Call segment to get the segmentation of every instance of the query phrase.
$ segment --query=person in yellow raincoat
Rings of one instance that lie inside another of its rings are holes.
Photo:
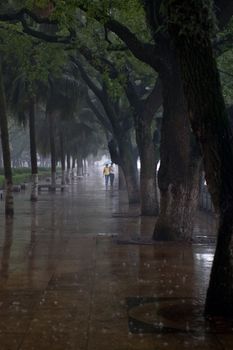
[[[103,172],[103,174],[105,178],[105,187],[107,188],[108,186],[110,174],[110,169],[107,163],[104,167]]]

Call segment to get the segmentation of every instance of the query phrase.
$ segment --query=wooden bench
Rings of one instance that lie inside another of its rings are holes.
[[[39,184],[38,187],[38,191],[48,190],[49,191],[53,191],[59,189],[63,191],[66,187],[65,185],[55,185],[55,187],[50,184]]]

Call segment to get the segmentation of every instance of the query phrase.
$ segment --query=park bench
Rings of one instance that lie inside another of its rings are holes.
[[[39,184],[38,187],[38,191],[41,191],[46,190],[51,191],[59,189],[63,191],[66,187],[65,185],[55,185],[55,187],[50,184]]]

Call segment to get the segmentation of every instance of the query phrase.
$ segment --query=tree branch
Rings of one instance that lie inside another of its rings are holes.
[[[17,12],[14,12],[6,14],[0,14],[0,21],[5,22],[11,22],[15,23],[20,22],[22,25],[23,29],[23,33],[27,34],[40,40],[52,43],[69,44],[71,44],[73,39],[75,38],[75,32],[72,30],[70,30],[70,35],[66,37],[54,35],[50,35],[44,32],[39,31],[34,29],[30,26],[28,25],[27,21],[27,17],[28,17],[38,24],[45,24],[56,25],[58,22],[54,20],[50,20],[49,18],[46,18],[38,16],[27,8],[23,8]]]
[[[67,44],[71,44],[73,39],[75,38],[75,33],[74,31],[70,31],[70,35],[66,37],[58,36],[54,35],[50,35],[44,32],[39,31],[32,29],[34,28],[29,27],[26,21],[27,20],[22,19],[21,21],[23,28],[23,32],[31,36],[46,42],[52,43]]]
[[[113,133],[112,127],[108,120],[105,117],[99,110],[91,100],[90,95],[89,97],[88,93],[86,98],[89,106],[96,116],[99,121],[103,127],[111,133]]]
[[[111,124],[113,132],[117,132],[119,131],[119,127],[117,119],[117,117],[115,114],[115,112],[110,104],[108,100],[108,98],[102,89],[99,89],[96,85],[91,79],[83,68],[81,64],[78,60],[77,58],[71,57],[71,58],[73,62],[78,68],[82,77],[82,78],[97,97],[101,103]]]
[[[162,93],[162,85],[160,80],[159,77],[156,81],[153,89],[146,99],[145,98],[144,105],[143,118],[149,121],[151,121],[155,114],[161,106],[163,102]]]
[[[116,20],[110,18],[104,22],[104,27],[108,29],[114,33],[124,42],[135,57],[141,61],[147,64],[158,72],[160,64],[160,59],[157,47],[154,45],[148,43],[144,43],[139,40],[135,34],[130,31],[128,27],[125,26]],[[94,19],[101,23],[102,21],[102,16],[97,14],[94,17]],[[79,5],[79,7],[82,11],[87,12],[88,8],[84,5]]]
[[[56,24],[58,23],[57,20],[50,20],[49,18],[45,17],[41,17],[37,15],[28,9],[27,8],[23,8],[16,12],[6,13],[0,13],[0,21],[13,22],[20,22],[25,18],[25,14],[26,15],[35,21],[36,23],[41,24],[45,23],[46,24]]]
[[[147,64],[153,68],[157,71],[160,63],[160,60],[156,46],[148,43],[144,43],[139,40],[134,33],[131,32],[128,28],[117,21],[115,20],[108,20],[105,24],[105,26],[119,37],[128,47],[134,56],[140,60],[141,61]]]

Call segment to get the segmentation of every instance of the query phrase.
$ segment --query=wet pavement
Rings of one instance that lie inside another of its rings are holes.
[[[74,180],[67,191],[54,194],[45,192],[40,195],[38,203],[30,204],[28,192],[15,194],[15,219],[5,222],[3,212],[4,204],[0,203],[0,350],[110,350],[116,350],[207,349],[233,349],[233,326],[231,322],[225,323],[220,319],[208,322],[202,317],[204,301],[213,257],[214,245],[210,243],[206,244],[159,243],[153,244],[124,244],[124,241],[138,240],[145,241],[151,239],[155,218],[141,218],[136,207],[128,209],[125,193],[120,193],[115,189],[106,191],[100,169],[99,174],[92,174],[88,177]],[[195,232],[197,236],[213,236],[214,223],[212,218],[202,213],[198,217]]]

